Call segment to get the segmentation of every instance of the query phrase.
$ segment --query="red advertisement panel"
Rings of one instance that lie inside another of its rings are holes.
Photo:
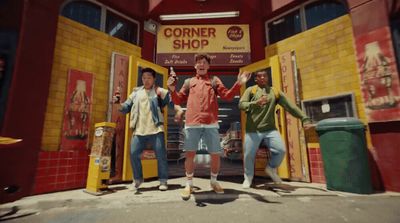
[[[93,80],[93,75],[90,73],[71,69],[69,70],[65,103],[65,104],[61,141],[60,150],[69,150],[88,149],[88,138],[89,131],[92,100]]]
[[[128,76],[129,58],[128,56],[117,54],[113,54],[113,65],[112,70],[113,74],[112,87],[112,94],[120,96],[120,102],[124,102],[127,97],[127,80]],[[125,121],[126,115],[121,113],[118,109],[120,105],[116,104],[111,104],[111,117],[110,121],[117,124],[116,129],[116,144],[117,148],[121,148],[123,150],[124,139],[125,125]]]
[[[376,122],[400,120],[400,88],[398,71],[396,65],[396,64],[390,31],[388,27],[385,27],[363,35],[358,36],[356,39],[357,61],[361,77],[361,84],[362,96],[365,104],[366,114],[369,122]]]
[[[109,117],[109,121],[116,123],[115,136],[115,157],[112,158],[115,159],[115,165],[113,181],[117,181],[121,180],[122,174],[123,163],[125,131],[125,125],[126,115],[122,113],[118,110],[119,106],[118,104],[110,104]],[[112,57],[112,65],[111,70],[112,78],[110,88],[111,93],[110,96],[116,95],[120,95],[120,101],[123,102],[127,99],[127,83],[129,68],[129,56],[114,53]]]

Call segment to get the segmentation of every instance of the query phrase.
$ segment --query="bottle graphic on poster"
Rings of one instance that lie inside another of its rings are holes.
[[[362,71],[363,75],[362,80],[363,89],[368,95],[366,104],[369,109],[377,110],[387,108],[391,108],[396,106],[399,100],[397,99],[393,90],[392,77],[393,73],[391,68],[389,59],[385,56],[382,49],[378,42],[374,41],[376,42],[369,43],[365,45],[365,51],[364,62]]]
[[[88,122],[89,110],[89,98],[86,92],[86,81],[82,80],[77,80],[76,87],[71,96],[69,108],[67,112],[68,116],[68,129],[66,132],[66,137],[70,139],[75,139],[79,140],[84,139],[88,136],[88,129],[86,123]]]

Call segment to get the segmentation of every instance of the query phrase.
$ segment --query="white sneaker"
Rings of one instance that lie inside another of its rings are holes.
[[[188,200],[190,197],[193,191],[193,187],[191,185],[187,184],[183,190],[181,192],[181,196],[183,200]]]
[[[210,182],[210,185],[213,191],[218,194],[224,194],[224,190],[220,185],[218,182]]]
[[[162,182],[161,184],[160,182],[159,189],[160,191],[164,191],[168,190],[168,186],[166,182]]]
[[[281,178],[278,176],[276,168],[272,168],[268,166],[265,169],[265,171],[276,184],[281,184],[282,182]]]
[[[251,187],[252,181],[252,177],[248,177],[247,175],[244,175],[244,180],[242,184],[242,188],[245,189],[249,189]]]
[[[143,181],[141,180],[136,180],[138,181],[134,181],[131,185],[129,189],[129,190],[133,192],[137,192],[139,188]]]

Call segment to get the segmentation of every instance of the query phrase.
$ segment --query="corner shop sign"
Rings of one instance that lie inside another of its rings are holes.
[[[242,66],[250,63],[250,46],[249,25],[235,25],[183,25],[161,26],[157,34],[157,64],[164,66],[194,66],[194,55],[198,53],[208,53],[212,59],[211,64],[221,66]]]

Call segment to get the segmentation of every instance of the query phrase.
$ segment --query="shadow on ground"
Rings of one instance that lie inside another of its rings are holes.
[[[223,204],[227,203],[232,202],[238,199],[240,195],[247,195],[256,200],[260,202],[265,203],[280,204],[280,202],[272,201],[271,201],[260,195],[255,193],[244,191],[232,189],[225,189],[223,194],[216,194],[215,192],[211,191],[204,191],[196,192],[196,189],[192,195],[194,197],[196,204],[196,206],[200,207],[204,207],[208,204]]]
[[[14,219],[18,219],[24,217],[36,214],[38,212],[20,213],[19,214],[20,209],[16,206],[14,206],[8,210],[0,209],[0,222],[5,221],[9,221]]]
[[[143,192],[153,191],[157,191],[159,190],[159,186],[157,185],[158,186],[148,187],[140,187],[138,191],[134,194],[141,194]],[[183,188],[182,185],[178,184],[168,184],[168,191],[173,190],[177,190]],[[124,188],[129,188],[129,186],[128,186]]]
[[[259,185],[254,186],[255,189],[263,189],[271,191],[277,193],[291,193],[297,190],[298,189],[308,189],[321,191],[325,192],[329,192],[327,190],[320,188],[305,186],[295,186],[287,184],[284,183],[284,182],[281,184],[267,183]]]

